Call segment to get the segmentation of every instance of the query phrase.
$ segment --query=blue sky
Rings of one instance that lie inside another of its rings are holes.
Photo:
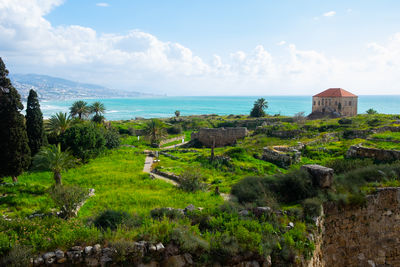
[[[400,69],[400,18],[400,2],[393,0],[326,1],[306,0],[283,0],[279,1],[255,0],[152,1],[114,0],[107,1],[49,0],[30,0],[22,1],[0,0],[0,53],[11,71],[40,73],[109,86],[123,90],[145,90],[172,95],[226,95],[311,94],[330,87],[342,87],[360,94],[398,94],[396,76]]]

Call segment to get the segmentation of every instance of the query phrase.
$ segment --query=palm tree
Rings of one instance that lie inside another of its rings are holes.
[[[48,129],[56,135],[59,135],[64,133],[69,127],[71,123],[70,115],[69,117],[67,114],[68,113],[64,113],[60,112],[58,113],[57,113],[50,118],[48,125]]]
[[[94,102],[89,108],[91,113],[95,113],[95,116],[98,116],[104,114],[106,109],[103,103],[99,102]]]
[[[175,116],[178,118],[180,115],[180,111],[178,110],[175,111]]]
[[[81,101],[75,101],[70,108],[70,113],[72,117],[78,116],[79,119],[83,119],[81,118],[86,117],[90,114],[90,109],[88,105],[87,106],[87,102],[83,101],[79,100]]]
[[[264,108],[265,109],[269,108],[268,107],[268,103],[264,98],[260,98],[256,100],[250,114],[251,117],[261,117],[265,116]]]
[[[166,135],[165,132],[165,130],[161,121],[157,119],[152,119],[147,122],[146,121],[146,125],[144,129],[145,134],[152,144],[158,143],[159,140]]]
[[[56,185],[61,185],[61,171],[66,170],[74,166],[76,161],[74,157],[70,154],[68,150],[64,152],[61,149],[60,144],[56,145],[51,145],[47,147],[43,147],[33,158],[33,165],[35,169],[43,170],[48,171],[52,171],[53,175]]]

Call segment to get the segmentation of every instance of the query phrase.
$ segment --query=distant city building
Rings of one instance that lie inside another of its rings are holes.
[[[358,96],[355,95],[343,89],[339,88],[331,88],[313,96],[312,111],[310,115],[315,117],[319,116],[328,115],[332,117],[349,116],[356,116],[357,114]]]

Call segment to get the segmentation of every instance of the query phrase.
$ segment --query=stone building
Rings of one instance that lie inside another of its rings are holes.
[[[358,96],[355,95],[343,89],[339,88],[331,88],[313,96],[312,110],[312,114],[331,115],[336,115],[336,117],[343,116],[356,116],[357,114]]]
[[[196,140],[203,144],[204,146],[209,147],[215,146],[216,147],[220,147],[235,144],[238,139],[242,139],[248,135],[248,131],[246,127],[228,127],[226,128],[202,128],[197,132],[192,132],[191,137],[192,140]]]

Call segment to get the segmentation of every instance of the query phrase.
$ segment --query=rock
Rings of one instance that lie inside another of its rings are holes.
[[[183,256],[181,255],[175,255],[177,256],[172,256],[166,259],[162,264],[163,267],[184,267],[186,264],[186,262]]]
[[[263,263],[263,267],[271,267],[272,265],[272,260],[270,255],[268,255]]]
[[[192,265],[194,264],[192,257],[192,255],[188,253],[185,253],[183,256],[187,264]]]
[[[288,227],[290,229],[294,228],[294,223],[293,222],[289,222]]]
[[[43,257],[39,256],[40,257],[35,258],[33,261],[34,266],[39,266],[43,264],[44,262],[44,261]]]
[[[104,256],[111,257],[111,259],[113,255],[116,251],[116,250],[111,248],[105,247],[107,248],[103,248],[102,251],[102,255]]]
[[[53,252],[48,252],[43,255],[43,257],[45,264],[50,265],[54,263],[55,263],[56,259],[56,254]]]
[[[234,265],[234,267],[260,267],[259,263],[256,261],[245,261],[247,262],[242,262],[238,264]]]
[[[96,254],[100,253],[101,251],[101,245],[99,244],[97,244],[93,246],[93,253]]]
[[[143,257],[145,254],[147,250],[147,242],[145,241],[138,241],[140,242],[135,242],[134,244],[134,248],[135,252],[139,257]]]
[[[374,262],[375,261],[369,260],[367,261],[368,265],[368,266],[373,267],[375,267],[376,266]]]
[[[65,255],[63,251],[58,249],[58,250],[55,251],[55,255],[57,259],[65,258],[64,257]]]
[[[93,249],[93,247],[91,246],[87,246],[84,248],[84,252],[86,255],[90,255],[92,253]]]
[[[57,263],[62,264],[67,262],[67,258],[63,257],[64,258],[57,259]]]
[[[249,211],[247,210],[241,210],[239,213],[240,216],[248,216],[249,215]]]
[[[90,190],[89,188],[89,192],[88,196],[91,197],[95,195],[95,189],[91,188]]]
[[[165,253],[164,251],[166,257],[176,255],[179,253],[179,249],[175,245],[169,244],[168,244],[165,249]]]
[[[273,210],[269,207],[257,207],[252,210],[255,216],[260,217],[264,215],[264,216],[269,215],[272,211]]]
[[[144,264],[146,263],[142,263],[138,264],[138,267],[159,267],[159,263],[156,261],[151,261],[151,262]]]
[[[160,252],[164,251],[165,249],[164,245],[162,243],[158,243],[157,245],[156,243],[156,250]]]
[[[333,180],[333,176],[334,170],[323,166],[314,164],[309,164],[311,165],[304,165],[300,168],[305,170],[312,176],[314,185],[318,186],[321,188],[329,188],[332,186]]]
[[[184,210],[185,213],[189,211],[191,212],[195,210],[195,206],[192,204],[191,204],[187,206]]]
[[[149,248],[148,248],[150,252],[156,252],[157,250],[156,246],[151,244],[150,246],[149,244]]]
[[[109,257],[105,255],[103,255],[100,259],[100,265],[103,266],[107,266],[108,263],[112,262],[112,258]]]
[[[86,256],[85,261],[86,266],[99,266],[99,260],[97,258],[91,257],[87,257]]]
[[[75,246],[71,248],[70,251],[78,251],[82,252],[83,251],[81,246]]]

